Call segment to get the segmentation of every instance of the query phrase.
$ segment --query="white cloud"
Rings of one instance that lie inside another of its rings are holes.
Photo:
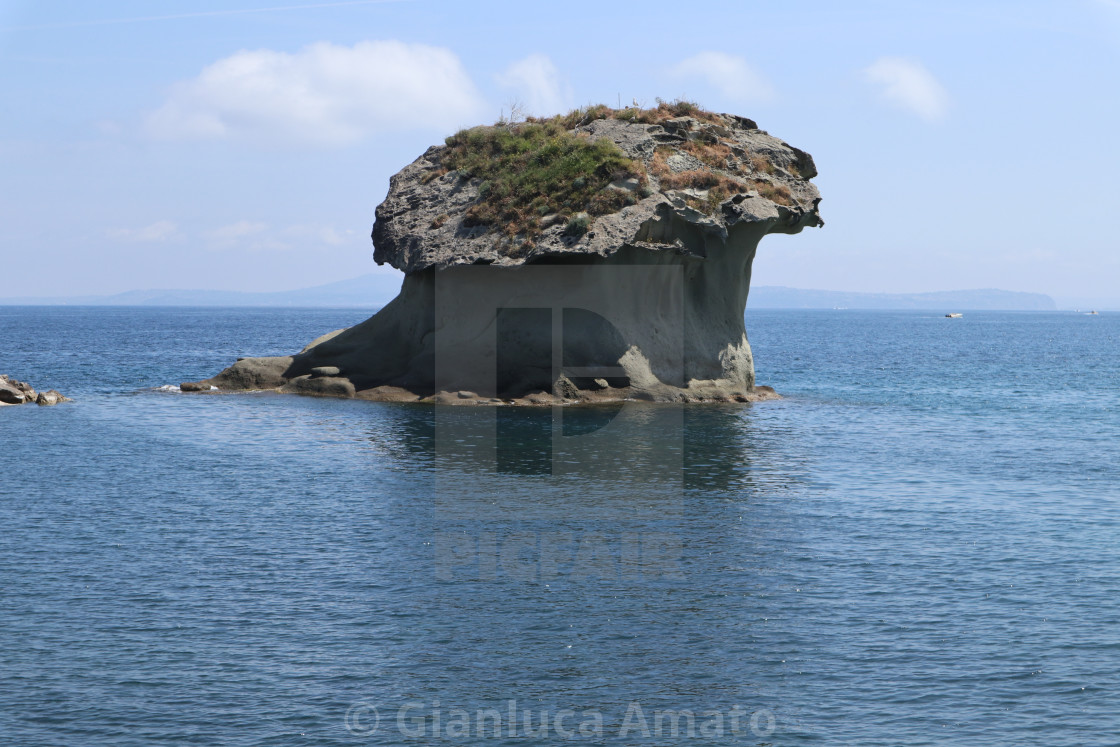
[[[332,247],[352,247],[358,245],[372,249],[368,234],[359,235],[354,229],[348,229],[340,231],[331,226],[327,226],[311,224],[299,224],[289,226],[278,232],[278,239],[300,248],[315,249],[326,249]]]
[[[290,248],[278,239],[264,222],[241,220],[234,223],[203,231],[199,234],[209,250],[231,251],[244,250],[255,251],[282,250]]]
[[[201,236],[210,250],[259,252],[266,251],[280,252],[296,250],[303,251],[323,251],[335,247],[346,246],[348,251],[359,238],[354,230],[339,231],[332,226],[301,224],[273,228],[262,222],[241,220],[234,223],[202,232]]]
[[[716,51],[705,51],[685,59],[670,69],[670,76],[679,79],[700,79],[715,89],[726,98],[741,102],[767,100],[773,96],[773,89],[767,80],[747,63],[744,58]]]
[[[949,104],[948,93],[932,74],[920,62],[896,57],[882,57],[863,70],[868,81],[880,87],[881,95],[891,103],[928,121],[936,121],[945,117]]]
[[[210,241],[221,243],[231,243],[263,232],[268,228],[265,223],[242,220],[235,223],[204,232],[203,237]]]
[[[178,238],[178,227],[176,223],[164,220],[139,228],[121,228],[108,230],[107,234],[109,238],[125,241],[141,243],[168,241],[173,238]]]
[[[571,86],[562,79],[556,67],[546,55],[534,54],[510,65],[504,72],[497,76],[499,84],[515,92],[526,109],[525,113],[541,116],[549,116],[570,109],[574,97]]]
[[[317,228],[317,234],[320,241],[333,246],[337,246],[349,243],[355,233],[353,230],[347,230],[343,232],[338,231],[332,227]]]
[[[205,139],[232,138],[338,146],[355,143],[375,132],[415,129],[449,129],[474,119],[481,110],[481,99],[458,58],[449,49],[391,41],[365,41],[349,47],[324,42],[313,44],[294,54],[269,50],[241,51],[207,66],[196,78],[175,84],[163,106],[147,115],[144,126],[151,136],[162,139]]]

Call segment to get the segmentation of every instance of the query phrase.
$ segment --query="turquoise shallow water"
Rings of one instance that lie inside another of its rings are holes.
[[[1116,745],[1120,711],[1120,314],[974,312],[955,320],[914,312],[750,311],[747,318],[761,383],[773,384],[787,399],[758,405],[577,411],[467,410],[268,396],[189,396],[154,391],[157,386],[210,375],[237,356],[291,352],[319,334],[362,319],[355,310],[0,308],[0,371],[62,390],[78,401],[59,407],[0,410],[5,462],[0,482],[0,742],[24,745],[304,745],[586,742],[592,744],[766,743],[780,745]]]

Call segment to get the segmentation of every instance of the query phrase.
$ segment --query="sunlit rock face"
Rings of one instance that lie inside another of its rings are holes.
[[[656,110],[610,110],[602,106],[556,119],[467,130],[432,148],[392,178],[388,196],[377,209],[373,233],[374,259],[406,273],[399,296],[360,325],[323,336],[292,357],[244,359],[194,389],[275,389],[303,394],[402,400],[429,398],[452,404],[506,401],[537,404],[634,398],[662,401],[749,400],[773,396],[771,389],[755,387],[754,366],[743,320],[756,248],[763,236],[822,225],[812,157],[735,116],[706,113],[686,105],[662,105]]]

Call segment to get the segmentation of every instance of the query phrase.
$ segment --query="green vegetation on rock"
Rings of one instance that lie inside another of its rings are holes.
[[[641,165],[626,157],[616,144],[604,138],[592,141],[589,137],[567,131],[559,120],[477,128],[460,131],[445,140],[448,148],[441,162],[444,169],[458,171],[463,178],[480,178],[479,201],[468,210],[466,220],[469,225],[489,225],[511,237],[521,235],[528,240],[541,231],[543,219],[565,220],[579,213],[595,216],[615,212],[636,199],[630,191],[609,188],[609,183],[620,179],[637,178],[644,184],[645,173]]]

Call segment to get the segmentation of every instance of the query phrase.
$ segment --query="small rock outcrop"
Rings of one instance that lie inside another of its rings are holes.
[[[4,374],[0,374],[0,406],[27,404],[34,403],[43,406],[50,406],[71,400],[53,389],[43,392],[38,392],[30,385],[25,382],[15,380]]]
[[[388,196],[378,208],[372,234],[375,260],[405,272],[401,294],[366,322],[325,335],[292,356],[243,359],[210,379],[183,385],[182,390],[274,390],[310,395],[395,400],[427,398],[448,404],[506,402],[548,404],[637,398],[661,401],[748,401],[776,396],[770,388],[757,386],[743,319],[756,247],[763,236],[822,225],[813,158],[738,116],[706,112],[685,101],[646,110],[593,107],[550,119],[473,128],[453,135],[392,177]]]

